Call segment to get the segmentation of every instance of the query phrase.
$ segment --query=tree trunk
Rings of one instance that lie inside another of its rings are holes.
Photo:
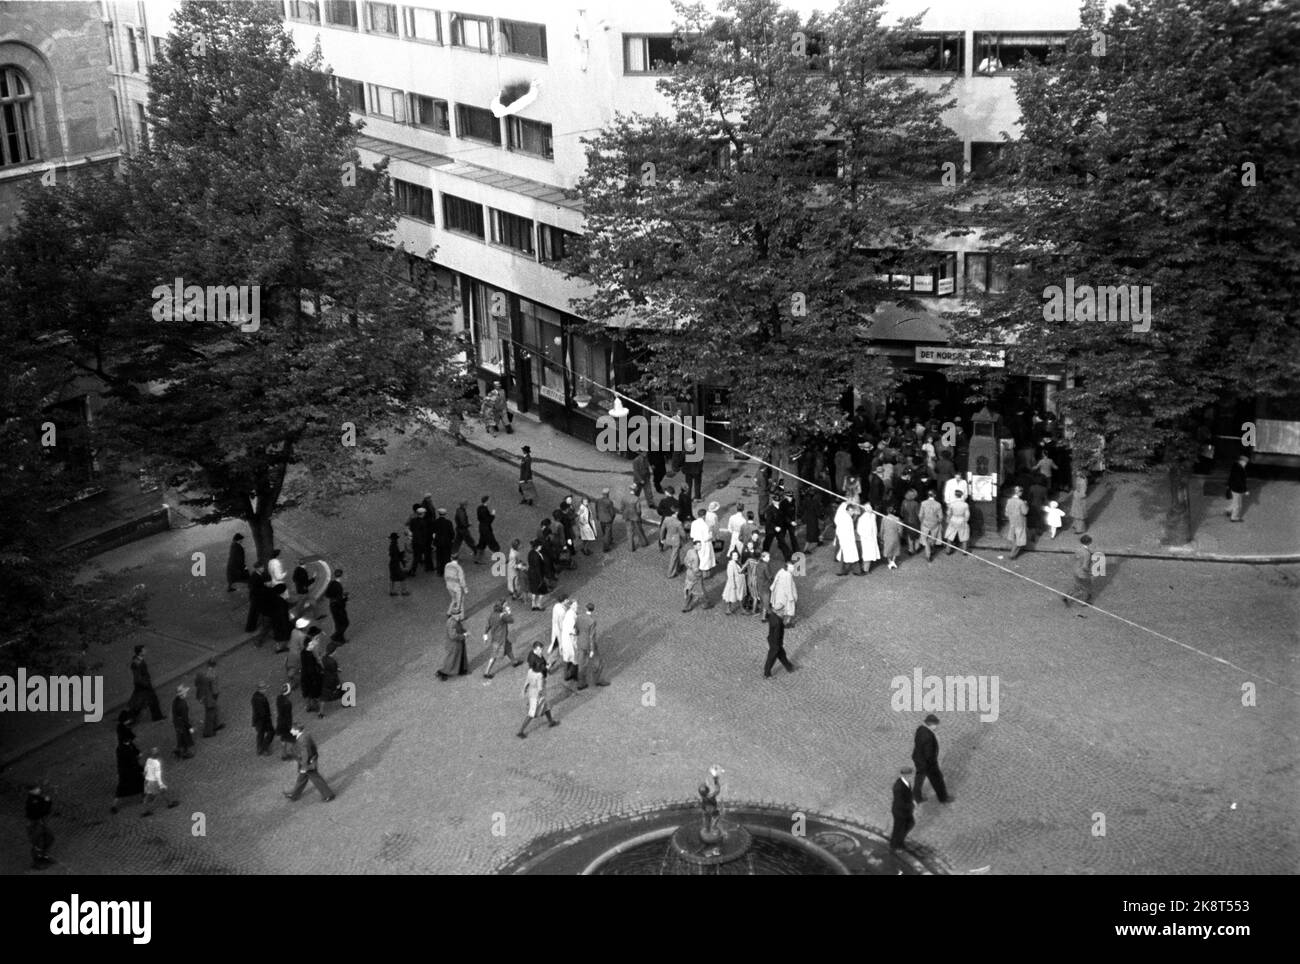
[[[264,509],[260,506],[247,520],[257,551],[257,560],[265,565],[269,561],[271,553],[275,547],[271,510],[269,506]]]
[[[1193,536],[1190,505],[1189,477],[1186,463],[1180,460],[1167,462],[1167,467],[1170,490],[1170,506],[1166,518],[1166,543],[1170,545],[1186,545],[1192,541]]]

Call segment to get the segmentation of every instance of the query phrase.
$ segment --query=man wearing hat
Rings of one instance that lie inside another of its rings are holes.
[[[901,848],[907,835],[915,825],[914,813],[916,804],[914,800],[910,778],[913,772],[912,767],[903,767],[893,786],[893,798],[891,810],[893,822],[890,838],[890,847],[895,850]]]
[[[520,504],[534,505],[537,497],[536,489],[533,480],[531,448],[526,445],[522,447],[523,458],[520,465],[518,487],[521,497]]]
[[[212,656],[196,675],[195,684],[196,695],[204,707],[204,716],[203,737],[212,737],[226,725],[220,721],[219,700],[219,685],[216,667],[218,661]]]
[[[595,501],[595,517],[603,544],[603,551],[608,552],[613,546],[614,535],[613,526],[616,514],[616,508],[610,496],[610,488],[603,488],[601,496]]]
[[[452,548],[455,541],[455,527],[448,517],[446,508],[438,508],[436,517],[432,524],[433,547],[435,555],[435,570],[439,576],[443,576],[446,566],[452,555]]]
[[[418,503],[413,505],[413,515],[408,521],[408,527],[411,533],[413,551],[408,576],[415,576],[421,561],[425,566],[425,571],[431,571],[433,567],[432,546],[432,523],[428,509]]]
[[[256,690],[251,696],[252,718],[252,725],[255,730],[256,738],[257,755],[270,755],[270,748],[275,735],[275,729],[270,704],[266,694],[266,682],[259,682]]]
[[[639,544],[644,547],[648,545],[642,526],[638,488],[637,483],[632,483],[623,497],[619,508],[624,518],[627,527],[630,548],[633,553]]]
[[[312,736],[306,732],[301,724],[296,724],[290,729],[294,739],[295,756],[298,762],[298,778],[292,791],[283,791],[283,795],[290,800],[295,801],[299,799],[309,780],[311,781],[326,802],[333,800],[336,796],[327,783],[318,771],[318,748]]]
[[[189,688],[183,684],[177,686],[176,693],[171,709],[172,720],[176,736],[176,747],[174,754],[177,759],[187,759],[194,756],[193,748],[195,744],[187,699]]]
[[[912,759],[916,769],[916,775],[914,783],[914,798],[916,802],[924,802],[923,783],[928,777],[940,802],[947,803],[949,799],[944,778],[937,762],[938,744],[935,732],[940,721],[936,715],[928,714],[915,733]]]

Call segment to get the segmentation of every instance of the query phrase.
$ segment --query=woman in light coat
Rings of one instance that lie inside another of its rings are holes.
[[[691,541],[695,542],[699,555],[699,566],[701,573],[707,575],[717,564],[713,542],[713,536],[706,519],[704,510],[699,510],[698,516],[691,524],[690,535]]]
[[[734,550],[729,553],[726,576],[726,582],[722,596],[723,601],[727,604],[726,614],[731,615],[736,611],[744,600],[746,589],[746,579],[739,561],[739,550]]]
[[[839,576],[849,575],[849,566],[860,561],[856,539],[855,528],[854,509],[850,502],[842,501],[834,516],[835,540],[837,549],[836,558],[840,565]]]
[[[587,498],[583,497],[577,509],[576,516],[576,531],[577,537],[582,543],[582,551],[584,555],[591,555],[590,546],[596,542],[597,536],[592,509]]]
[[[876,516],[871,506],[869,502],[863,506],[862,511],[857,520],[856,527],[860,555],[858,575],[867,575],[873,562],[879,560],[881,556],[878,540],[878,530]]]
[[[793,572],[796,565],[794,561],[789,561],[783,568],[776,573],[771,584],[771,610],[782,618],[786,626],[793,625],[798,594],[795,584]]]
[[[1028,507],[1023,498],[1023,488],[1016,485],[1011,496],[1006,502],[1005,509],[1007,520],[1005,531],[1005,537],[1012,546],[1011,559],[1015,559],[1027,544],[1027,525]]]

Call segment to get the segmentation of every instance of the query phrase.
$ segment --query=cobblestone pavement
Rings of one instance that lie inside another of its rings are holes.
[[[512,470],[484,454],[435,444],[403,448],[386,461],[398,475],[390,496],[345,501],[330,520],[290,512],[283,525],[347,569],[354,631],[339,653],[344,678],[357,684],[358,705],[305,721],[320,743],[322,771],[339,795],[327,805],[311,790],[296,804],[279,795],[293,780],[293,764],[254,755],[247,696],[259,678],[278,678],[278,658],[244,645],[222,661],[226,730],[199,745],[196,759],[166,766],[181,806],[141,820],[138,805],[108,814],[114,780],[112,721],[84,727],[19,761],[0,775],[0,870],[20,873],[26,866],[20,787],[37,776],[57,786],[55,873],[480,873],[490,871],[532,838],[612,812],[690,798],[709,764],[725,766],[731,795],[801,807],[887,827],[891,780],[910,755],[912,733],[923,713],[894,711],[890,681],[900,675],[989,675],[1000,682],[997,721],[980,722],[976,712],[940,712],[941,761],[956,802],[921,806],[913,839],[940,852],[958,872],[987,868],[993,873],[1295,873],[1300,867],[1296,811],[1297,567],[1215,565],[1113,559],[1096,603],[1202,651],[1194,652],[1094,612],[1068,612],[1057,597],[961,556],[906,561],[898,571],[836,578],[824,548],[812,555],[787,647],[800,672],[761,679],[765,629],[757,618],[710,610],[681,614],[681,581],[664,578],[664,558],[653,547],[630,554],[621,536],[615,552],[585,557],[559,587],[596,604],[611,687],[570,693],[553,680],[551,694],[561,726],[513,737],[524,712],[519,668],[482,680],[484,608],[500,582],[469,562],[471,676],[439,684],[447,594],[434,575],[418,575],[409,598],[387,597],[385,540],[427,488],[448,505],[491,492],[498,506],[498,538],[528,535],[562,492],[543,484],[538,508],[518,507]],[[1069,588],[1068,559],[1029,553],[1009,565],[1047,583]],[[221,639],[241,617],[245,598],[209,581],[193,590],[231,615],[212,635]],[[549,632],[549,613],[523,613],[513,637],[520,646]],[[171,748],[170,723],[140,724],[139,745]],[[1242,685],[1255,682],[1257,706],[1243,707]]]

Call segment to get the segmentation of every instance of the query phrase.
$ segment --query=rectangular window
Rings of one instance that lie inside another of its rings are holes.
[[[508,145],[510,150],[532,154],[547,158],[553,158],[552,124],[534,121],[512,116],[507,118],[507,127],[509,138]]]
[[[395,89],[373,84],[367,84],[367,113],[399,122],[404,122],[406,117],[405,110],[405,96],[402,91]]]
[[[127,44],[130,58],[131,70],[134,73],[140,73],[140,65],[137,47],[136,32],[133,27],[126,27],[127,39]]]
[[[321,20],[318,3],[314,0],[289,0],[289,19],[312,24],[320,24]]]
[[[138,144],[141,149],[147,149],[149,143],[149,139],[145,105],[136,101],[135,105],[137,129]]]
[[[453,195],[442,193],[444,227],[448,230],[455,230],[474,235],[481,240],[485,238],[483,210],[480,204]]]
[[[415,41],[438,44],[442,44],[443,40],[440,14],[438,10],[414,7],[403,7],[406,39]]]
[[[402,214],[431,224],[435,223],[433,204],[433,191],[429,188],[394,178],[392,182],[396,209]]]
[[[985,142],[971,141],[971,176],[978,178],[987,178],[1006,172],[1002,163],[1003,153],[1007,145],[1003,142]]]
[[[115,65],[115,57],[114,53],[115,39],[113,25],[110,23],[104,25],[107,45],[108,57],[108,61],[110,65]]]
[[[540,24],[501,19],[500,24],[502,43],[502,53],[547,61],[546,27]]]
[[[659,73],[670,72],[673,65],[689,58],[689,52],[673,50],[673,35],[624,35],[624,68],[626,74]]]
[[[398,28],[397,5],[392,3],[384,3],[366,2],[366,29],[371,32],[394,36],[398,36]]]
[[[164,56],[163,40],[157,36],[151,38],[153,49],[153,57],[155,62],[160,62]]]
[[[560,313],[548,307],[520,298],[522,340],[528,351],[532,372],[531,382],[536,395],[563,403],[565,398],[564,368],[565,364],[562,322]]]
[[[364,113],[366,109],[366,86],[363,82],[335,76],[332,79],[332,87],[350,110],[359,113]]]
[[[418,94],[409,94],[410,121],[413,125],[450,135],[450,122],[448,101]]]
[[[538,223],[539,249],[539,260],[543,262],[556,262],[565,258],[569,251],[570,240],[579,236],[574,233],[543,223]]]
[[[1010,271],[1008,261],[1005,257],[988,253],[968,253],[965,257],[965,291],[968,297],[984,294],[999,294],[1006,293]]]
[[[475,359],[479,366],[497,373],[501,371],[501,342],[510,337],[511,322],[509,306],[509,297],[506,292],[488,286],[480,282],[472,282],[469,287],[471,335],[475,348]],[[498,314],[492,314],[495,306]]]
[[[975,75],[990,75],[1002,72],[1026,69],[1032,65],[1045,63],[1050,52],[1064,47],[1070,39],[1069,33],[976,33],[974,37],[976,62]]]
[[[575,373],[575,393],[580,392],[590,393],[593,381],[598,386],[608,386],[608,350],[606,345],[589,341],[586,337],[571,335],[571,346],[572,367]]]
[[[356,29],[358,25],[357,9],[355,0],[325,0],[325,19],[327,24],[335,26]]]
[[[892,53],[881,62],[881,69],[910,73],[934,73],[955,74],[964,71],[963,34],[922,34],[892,43]]]
[[[497,146],[501,145],[500,123],[490,110],[478,108],[463,104],[456,104],[456,133],[458,137],[486,142]]]
[[[492,241],[531,256],[535,253],[533,237],[533,223],[530,219],[491,208]]]
[[[488,17],[480,17],[452,12],[450,21],[451,45],[490,53],[492,49],[492,19]]]

